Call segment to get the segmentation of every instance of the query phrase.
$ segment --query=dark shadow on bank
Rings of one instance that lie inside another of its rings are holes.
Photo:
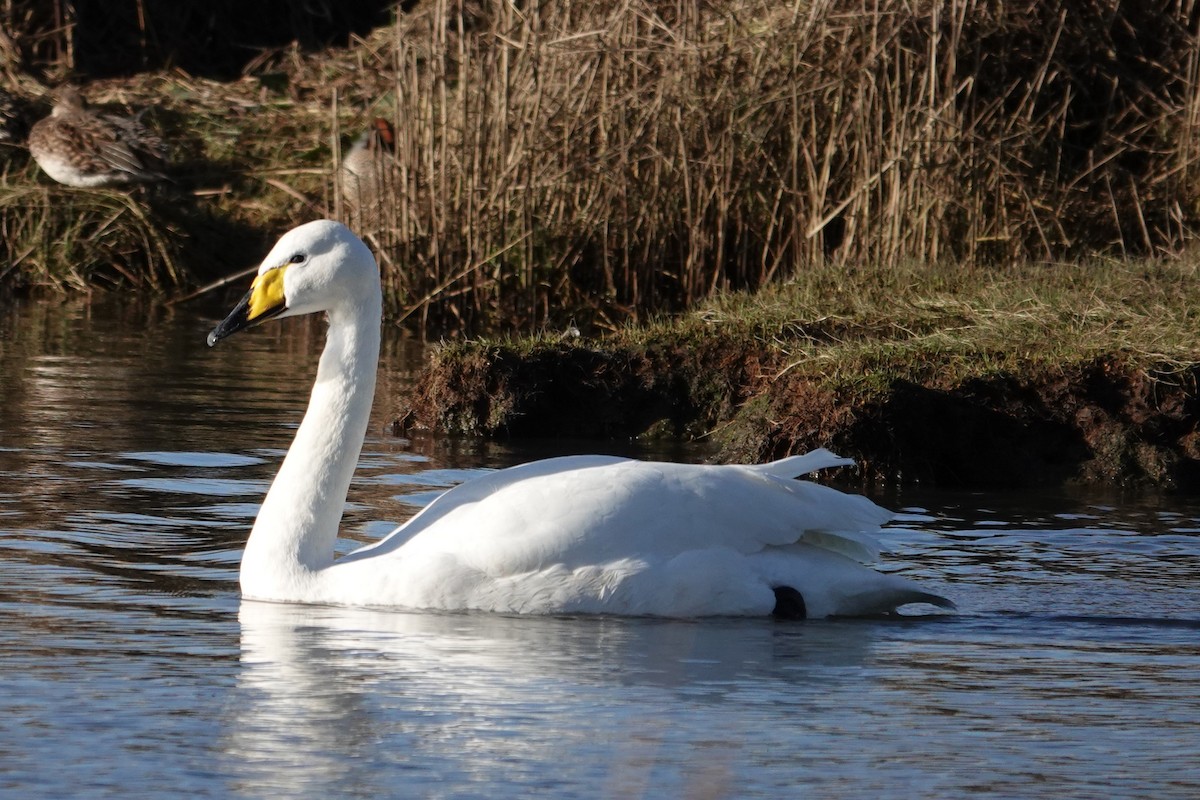
[[[861,421],[848,436],[862,452],[876,454],[878,471],[897,477],[903,483],[922,482],[946,488],[1022,488],[1078,482],[1123,485],[1158,484],[1191,491],[1200,488],[1200,462],[1189,443],[1196,438],[1197,398],[1185,385],[1160,386],[1153,413],[1146,413],[1141,384],[1106,372],[1101,365],[1092,365],[1065,383],[1060,392],[1021,382],[1009,375],[968,381],[954,390],[935,389],[904,381],[897,382],[889,398]]]

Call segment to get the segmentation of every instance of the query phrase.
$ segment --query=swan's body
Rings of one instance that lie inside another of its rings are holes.
[[[890,612],[907,603],[953,604],[899,576],[882,574],[858,562],[878,555],[871,534],[891,515],[867,499],[791,478],[817,469],[851,463],[824,450],[763,465],[701,466],[588,456],[549,459],[496,472],[451,489],[385,539],[333,561],[334,545],[346,495],[365,434],[373,391],[380,338],[381,302],[378,271],[369,250],[342,225],[321,220],[286,233],[266,259],[249,295],[209,337],[210,343],[268,317],[327,311],[330,329],[309,408],[256,520],[240,566],[243,596],[263,600],[454,610],[472,609],[524,613],[604,613],[671,616],[768,615],[787,600],[789,615],[818,617]]]

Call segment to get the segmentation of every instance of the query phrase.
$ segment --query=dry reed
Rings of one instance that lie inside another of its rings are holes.
[[[80,191],[40,186],[0,184],[0,285],[67,291],[85,291],[95,288],[130,287],[160,294],[178,289],[186,281],[179,265],[179,238],[158,220],[136,196],[120,191],[102,190]]]
[[[393,193],[381,200],[387,223],[374,242],[385,257],[395,313],[420,319],[422,327],[471,329],[498,319],[530,325],[561,324],[573,316],[603,326],[656,310],[683,307],[718,289],[753,288],[826,259],[850,267],[947,260],[978,264],[1074,258],[1099,252],[1127,255],[1178,252],[1196,219],[1197,7],[1194,2],[995,3],[984,0],[773,3],[764,1],[488,3],[484,5],[432,0],[398,16],[391,42],[363,50],[364,70],[393,76],[391,98],[397,132]]]
[[[1200,130],[1200,4],[1195,0],[940,0],[796,0],[618,0],[535,2],[425,0],[401,6],[393,23],[343,49],[312,54],[288,47],[263,53],[245,68],[262,86],[227,85],[251,109],[215,126],[206,116],[190,126],[228,144],[226,166],[262,177],[271,192],[229,197],[276,226],[284,216],[309,216],[320,206],[338,213],[336,191],[319,198],[306,177],[271,170],[313,164],[332,131],[335,165],[341,129],[357,132],[371,115],[391,116],[397,135],[394,157],[367,234],[384,266],[390,314],[428,331],[560,326],[571,319],[596,329],[693,303],[717,290],[758,287],[825,262],[851,269],[884,269],[901,261],[997,265],[1095,255],[1154,256],[1182,252],[1200,215],[1197,137]],[[174,113],[196,113],[198,93],[190,89],[171,104]],[[54,35],[25,39],[49,54]],[[148,14],[168,14],[171,4],[147,3]],[[174,75],[166,83],[198,87],[202,83]]]

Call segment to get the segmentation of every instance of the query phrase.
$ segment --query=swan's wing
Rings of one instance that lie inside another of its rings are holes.
[[[450,489],[440,495],[419,512],[379,541],[355,550],[339,559],[340,564],[368,557],[376,557],[392,552],[408,543],[414,537],[433,526],[449,514],[465,506],[477,503],[519,482],[555,473],[617,463],[629,460],[620,457],[596,455],[584,455],[550,458],[519,465],[476,477]]]
[[[878,547],[869,534],[891,515],[867,499],[808,482],[779,477],[800,466],[844,464],[830,454],[817,454],[806,461],[787,460],[759,466],[711,466],[644,462],[604,457],[572,457],[535,463],[487,475],[449,491],[381,543],[349,554],[343,561],[392,553],[403,547],[406,556],[450,555],[490,575],[513,575],[557,564],[570,568],[628,560],[673,558],[683,553],[717,548],[749,555],[767,548],[803,542],[862,560],[874,559]]]
[[[845,555],[858,561],[869,562],[879,558],[880,544],[870,533],[892,518],[893,514],[861,496],[839,494],[847,500],[835,502],[829,494],[833,490],[805,482],[790,479],[826,468],[854,465],[853,459],[838,456],[823,447],[805,454],[786,458],[760,465],[750,465],[745,468],[781,481],[781,485],[787,490],[806,497],[798,498],[815,511],[824,510],[826,520],[809,517],[809,526],[798,541]]]
[[[797,514],[802,528],[799,538],[783,542],[774,537],[769,543],[773,545],[797,543],[807,544],[837,553],[864,563],[872,562],[880,556],[880,544],[873,534],[895,515],[861,495],[847,494],[832,488],[810,482],[770,476],[777,489],[791,495],[793,508],[804,508],[803,514]]]

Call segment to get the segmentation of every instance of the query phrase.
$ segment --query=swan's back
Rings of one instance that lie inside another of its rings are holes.
[[[607,456],[571,456],[537,461],[482,476],[447,491],[406,524],[379,543],[348,554],[342,562],[397,552],[456,554],[494,574],[537,569],[551,562],[573,567],[631,557],[672,556],[688,550],[723,547],[742,553],[803,541],[865,561],[876,557],[879,549],[868,532],[877,530],[892,515],[863,496],[845,494],[817,484],[781,476],[849,462],[821,451],[764,465],[699,465],[641,461]]]

